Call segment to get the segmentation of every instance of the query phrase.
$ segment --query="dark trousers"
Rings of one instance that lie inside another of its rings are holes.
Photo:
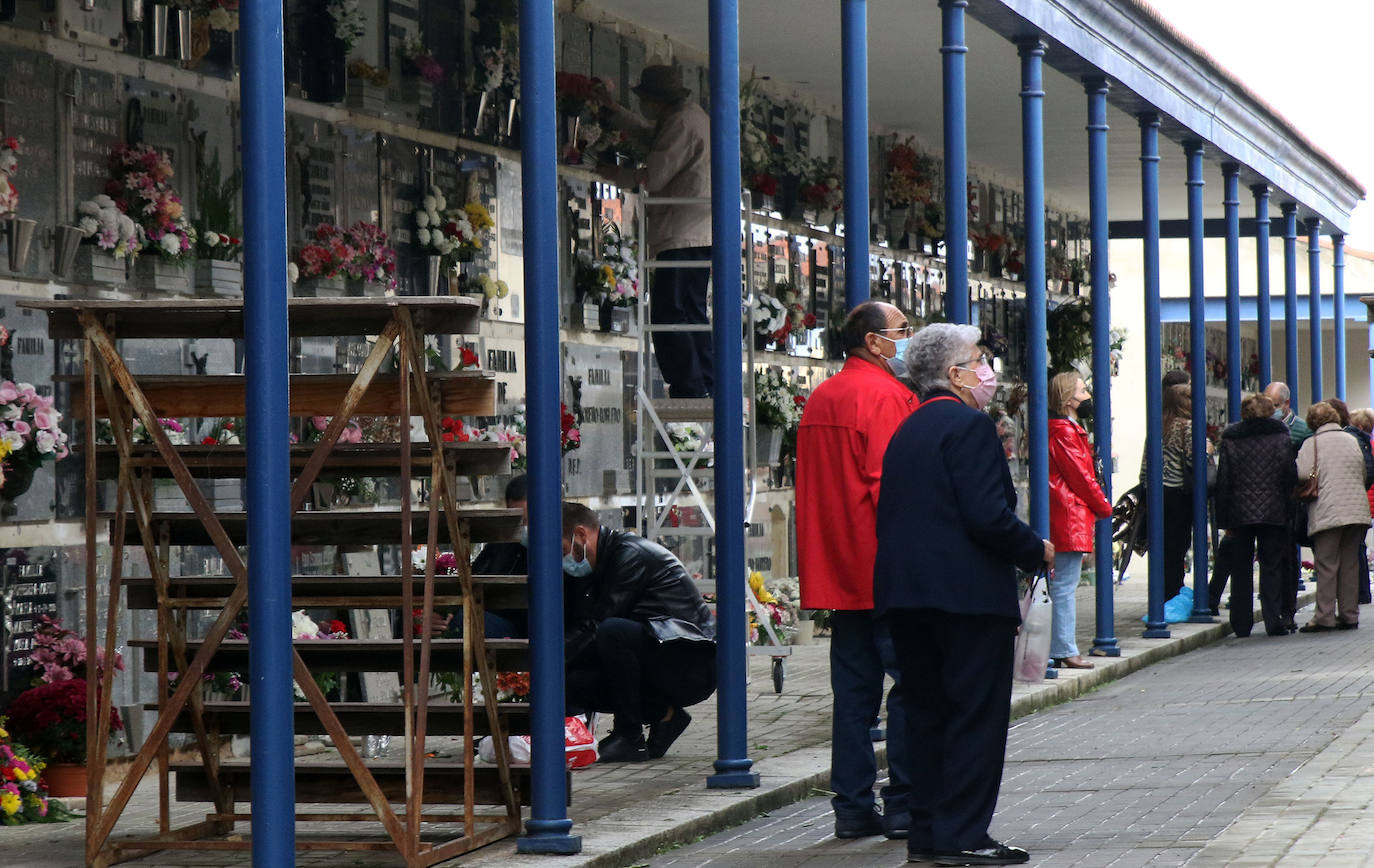
[[[1359,551],[1360,574],[1360,584],[1358,602],[1362,604],[1368,604],[1372,602],[1371,595],[1371,579],[1369,566],[1368,551],[1366,546],[1362,544]]]
[[[695,332],[653,332],[653,345],[659,368],[672,398],[707,397],[712,391],[712,334],[708,331]],[[650,300],[650,319],[654,325],[691,324],[709,323],[707,298],[710,276],[710,268],[660,268],[653,272]],[[663,261],[708,260],[711,256],[711,247],[693,247],[661,251],[656,259]]]
[[[1296,605],[1301,565],[1300,548],[1289,533],[1287,536],[1282,561],[1283,570],[1280,585],[1280,613],[1285,624],[1293,623],[1296,613]]]
[[[1271,525],[1246,525],[1233,530],[1229,536],[1231,543],[1224,559],[1229,566],[1225,568],[1231,575],[1231,606],[1228,619],[1236,636],[1248,636],[1253,628],[1253,570],[1257,544],[1260,570],[1260,604],[1266,632],[1271,635],[1286,635],[1284,615],[1284,591],[1286,587],[1284,559],[1290,546],[1286,527]],[[1223,560],[1223,555],[1219,549],[1217,560]]]
[[[613,732],[636,739],[642,736],[642,725],[662,720],[670,708],[682,708],[701,702],[714,692],[716,681],[715,644],[711,642],[681,640],[661,644],[644,622],[620,618],[609,618],[599,622],[593,643],[567,665],[566,697],[569,713],[589,711],[608,712],[614,715]]]
[[[1209,605],[1211,610],[1218,611],[1221,604],[1221,597],[1232,577],[1233,571],[1239,567],[1234,557],[1235,541],[1231,532],[1226,532],[1221,537],[1215,549],[1212,566],[1212,574],[1208,584]]]
[[[930,609],[893,609],[887,616],[906,703],[907,773],[912,786],[908,797],[911,819],[908,851],[955,851],[982,846],[986,840],[1002,778],[1010,703],[1016,619],[956,614]]]
[[[862,822],[874,809],[873,791],[877,770],[870,729],[882,702],[884,674],[891,674],[895,682],[887,698],[888,722],[887,743],[890,784],[882,789],[885,816],[892,817],[906,812],[909,783],[906,774],[905,730],[907,725],[901,683],[892,642],[886,623],[874,617],[871,610],[833,611],[830,665],[833,700],[831,789],[835,794],[831,801],[835,816]]]
[[[1184,585],[1186,557],[1192,543],[1192,500],[1191,493],[1181,488],[1164,487],[1164,597],[1166,601],[1177,595]]]

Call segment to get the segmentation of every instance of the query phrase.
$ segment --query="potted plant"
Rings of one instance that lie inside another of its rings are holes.
[[[13,502],[28,490],[37,469],[44,464],[60,460],[68,455],[67,435],[61,428],[62,414],[54,408],[52,396],[39,395],[33,385],[5,380],[0,383],[0,496],[6,504],[0,510],[0,515],[14,515]],[[9,331],[0,326],[0,348],[8,348],[10,337]]]
[[[388,104],[387,89],[390,83],[390,72],[384,68],[375,67],[360,59],[355,59],[348,64],[349,86],[347,90],[347,104],[351,108],[376,115],[387,115]]]
[[[147,256],[136,264],[137,273],[148,290],[178,294],[189,293],[190,279],[185,266],[193,255],[196,233],[186,214],[180,197],[170,183],[175,173],[170,159],[151,145],[131,145],[120,143],[112,149],[109,160],[111,177],[105,189],[120,210],[134,221]]]
[[[757,466],[773,467],[779,464],[784,437],[795,432],[800,420],[804,399],[794,385],[786,380],[778,368],[770,367],[755,370],[755,418],[757,422]]]
[[[433,107],[434,87],[443,85],[444,71],[430,50],[425,47],[422,37],[418,35],[404,39],[401,53],[403,61],[400,83],[400,97],[402,101],[427,109]]]
[[[291,278],[301,290],[300,294],[322,297],[337,297],[345,294],[364,295],[370,286],[385,291],[395,290],[396,253],[388,244],[388,236],[374,223],[360,221],[346,230],[329,223],[318,224],[312,233],[312,240],[303,247],[297,255],[295,276]],[[357,284],[349,288],[348,283]]]
[[[58,228],[54,272],[62,278],[75,266],[75,277],[79,280],[98,283],[121,284],[126,280],[128,264],[135,260],[142,246],[137,226],[129,216],[123,212],[109,195],[101,194],[78,204],[76,225]],[[80,247],[72,246],[79,239]]]
[[[239,260],[242,252],[241,229],[235,220],[235,201],[241,185],[241,171],[235,170],[226,178],[221,178],[218,148],[210,161],[203,160],[204,137],[197,137],[198,197],[200,214],[196,224],[195,290],[197,295],[240,297],[242,293],[242,272]]]

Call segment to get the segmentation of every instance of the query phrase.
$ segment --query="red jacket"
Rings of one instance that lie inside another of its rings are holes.
[[[840,372],[818,385],[807,400],[797,435],[796,494],[797,545],[802,608],[864,610],[873,608],[873,570],[876,553],[876,514],[883,458],[891,436],[916,407],[916,397],[884,368],[858,357],[848,358]]]
[[[1057,552],[1092,552],[1094,545],[1094,523],[1096,519],[1109,517],[1113,511],[1096,480],[1092,448],[1085,431],[1076,421],[1066,418],[1051,418],[1049,422],[1049,480],[1051,541]]]

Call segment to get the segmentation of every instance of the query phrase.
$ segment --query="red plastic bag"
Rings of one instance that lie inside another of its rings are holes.
[[[568,769],[578,769],[594,764],[598,758],[594,737],[581,716],[565,718],[565,741],[566,763]],[[518,764],[526,764],[530,762],[531,754],[531,737],[527,735],[509,737],[508,742],[511,761]],[[486,736],[480,740],[478,748],[479,759],[486,763],[496,763],[494,748],[491,736]]]

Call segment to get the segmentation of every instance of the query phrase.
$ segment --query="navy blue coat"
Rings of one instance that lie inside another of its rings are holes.
[[[1043,539],[1015,515],[1016,494],[995,424],[989,416],[962,403],[951,392],[933,391],[896,432],[885,453],[877,519],[878,547],[874,573],[876,609],[929,608],[960,614],[1002,616],[1020,620],[1015,566],[1033,572],[1043,563]]]

